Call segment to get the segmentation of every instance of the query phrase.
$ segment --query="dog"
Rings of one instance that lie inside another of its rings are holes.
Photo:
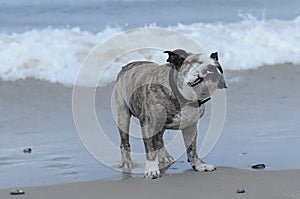
[[[123,67],[118,75],[114,92],[118,123],[118,129],[120,134],[121,142],[120,146],[122,159],[121,167],[125,169],[131,169],[134,165],[130,156],[129,129],[131,115],[138,118],[141,126],[146,155],[145,173],[144,174],[145,178],[154,179],[160,177],[159,163],[170,164],[174,161],[173,157],[169,154],[164,146],[163,136],[165,129],[181,130],[183,135],[185,145],[187,154],[187,160],[195,171],[212,171],[216,170],[215,166],[204,163],[198,156],[196,152],[196,146],[197,128],[198,120],[203,116],[205,108],[204,103],[209,100],[213,92],[217,89],[222,89],[227,88],[223,74],[223,70],[218,60],[218,53],[213,53],[209,56],[202,54],[189,53],[182,49],[178,49],[173,51],[165,51],[169,56],[166,64],[162,65],[147,61],[140,61],[132,62]]]

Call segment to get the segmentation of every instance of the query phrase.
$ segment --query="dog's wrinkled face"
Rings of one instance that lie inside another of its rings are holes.
[[[165,51],[169,56],[167,60],[171,65],[175,69],[180,73],[181,73],[183,78],[184,84],[183,86],[187,88],[192,88],[196,91],[198,98],[206,97],[210,95],[216,89],[220,89],[227,88],[223,74],[223,70],[218,60],[218,52],[213,53],[209,56],[202,54],[197,54],[189,53],[181,49],[177,49],[173,51]]]
[[[180,69],[184,75],[184,80],[187,85],[197,90],[202,90],[200,91],[208,90],[212,92],[216,89],[220,89],[227,88],[223,74],[223,70],[218,61],[218,57],[217,53],[212,53],[210,57],[202,54],[192,54],[187,57],[182,64]]]

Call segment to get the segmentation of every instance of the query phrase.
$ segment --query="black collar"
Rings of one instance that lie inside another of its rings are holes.
[[[174,75],[174,68],[171,64],[169,75],[169,83],[172,91],[174,95],[177,99],[179,102],[181,107],[185,106],[183,105],[188,105],[193,107],[196,108],[200,107],[201,105],[205,103],[211,99],[211,97],[206,98],[208,99],[194,101],[188,100],[181,94],[175,82]]]

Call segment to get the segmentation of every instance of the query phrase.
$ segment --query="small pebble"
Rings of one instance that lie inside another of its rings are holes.
[[[31,153],[32,151],[32,149],[30,148],[26,148],[22,151],[25,153]]]
[[[245,189],[243,188],[238,188],[236,192],[237,193],[245,193]]]
[[[26,193],[22,190],[14,190],[10,192],[10,195],[22,195]]]
[[[254,164],[256,165],[252,165],[252,169],[265,169],[266,165],[265,167],[265,164]]]

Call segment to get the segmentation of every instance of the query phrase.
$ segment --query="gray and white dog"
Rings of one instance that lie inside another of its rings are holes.
[[[160,65],[153,62],[139,61],[130,63],[123,67],[118,76],[114,93],[118,120],[118,126],[121,139],[122,168],[133,168],[133,163],[130,156],[129,129],[131,115],[137,117],[140,122],[146,154],[146,163],[144,177],[153,179],[160,176],[159,163],[172,163],[173,159],[164,147],[163,134],[166,129],[182,130],[184,141],[186,148],[188,161],[194,170],[199,171],[212,171],[216,170],[214,166],[206,164],[198,158],[196,151],[197,123],[204,113],[205,108],[204,104],[216,89],[222,89],[227,87],[223,75],[223,70],[218,61],[218,57],[217,53],[213,53],[209,56],[202,54],[187,53],[186,51],[179,49],[173,51],[164,51],[169,54],[168,64]]]

